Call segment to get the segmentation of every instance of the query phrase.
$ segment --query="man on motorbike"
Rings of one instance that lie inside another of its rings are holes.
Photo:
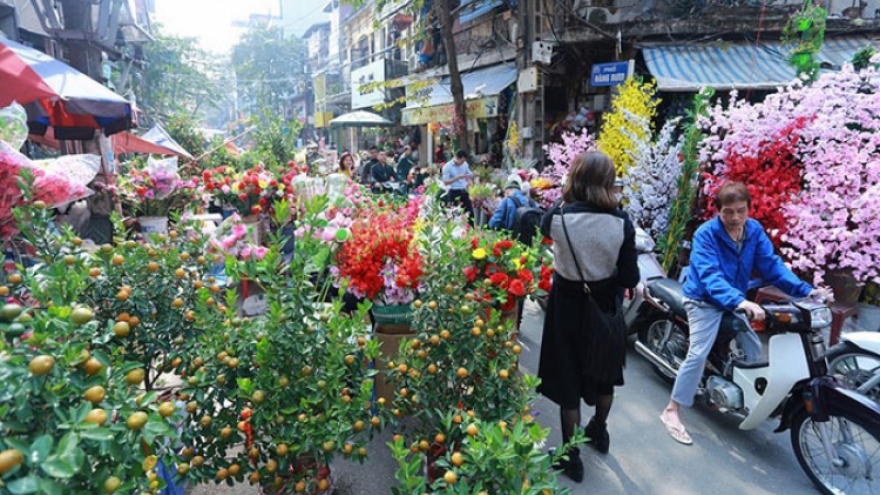
[[[688,277],[684,284],[685,306],[688,316],[690,343],[686,359],[680,366],[670,400],[660,417],[668,433],[679,443],[689,445],[693,443],[679,416],[679,406],[691,407],[704,370],[706,361],[715,342],[723,315],[727,312],[741,312],[751,320],[764,320],[766,315],[761,306],[746,299],[746,293],[753,271],[760,275],[764,283],[775,286],[795,298],[810,296],[831,298],[830,290],[814,288],[797,278],[775,252],[772,243],[759,222],[748,218],[752,198],[745,185],[739,182],[729,182],[722,185],[713,201],[719,215],[700,226],[694,235]],[[761,354],[761,341],[749,326],[749,331],[737,334],[737,341],[747,360],[757,360]]]

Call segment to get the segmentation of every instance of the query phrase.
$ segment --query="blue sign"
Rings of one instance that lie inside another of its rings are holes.
[[[591,86],[596,87],[604,87],[622,84],[628,76],[629,68],[629,61],[620,62],[597,64],[593,64],[590,82]]]

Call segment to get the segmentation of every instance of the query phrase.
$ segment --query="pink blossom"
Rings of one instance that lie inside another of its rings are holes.
[[[269,249],[263,246],[258,246],[253,250],[253,254],[257,260],[263,260],[268,252],[270,250]]]

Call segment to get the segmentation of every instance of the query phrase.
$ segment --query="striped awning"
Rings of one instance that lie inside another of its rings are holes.
[[[774,89],[787,84],[796,77],[796,72],[787,62],[790,49],[776,41],[755,43],[718,41],[711,43],[655,46],[643,48],[642,52],[649,71],[657,81],[658,89],[662,91],[698,91],[705,86],[719,90],[742,89]],[[820,63],[837,68],[846,62],[850,62],[857,51],[872,44],[873,40],[867,37],[854,36],[828,39],[824,41],[819,58]]]

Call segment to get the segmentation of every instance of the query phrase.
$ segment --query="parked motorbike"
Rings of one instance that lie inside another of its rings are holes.
[[[848,387],[880,403],[880,332],[862,332],[852,332],[841,335],[841,341],[829,350],[827,357],[829,372]]]
[[[657,312],[650,305],[646,305],[645,292],[647,285],[653,281],[666,278],[667,274],[658,260],[654,252],[656,244],[649,234],[641,228],[636,227],[636,249],[638,253],[637,261],[640,273],[640,280],[635,288],[625,293],[622,306],[624,318],[627,330],[627,335],[634,335],[641,329],[645,328],[657,319]]]
[[[818,489],[824,494],[867,493],[880,489],[880,478],[874,472],[874,463],[880,462],[880,405],[845,386],[829,374],[823,330],[830,328],[832,315],[826,304],[811,299],[762,305],[767,314],[765,329],[772,334],[769,343],[768,361],[762,362],[742,362],[733,342],[737,333],[746,330],[747,323],[741,315],[729,314],[724,317],[716,342],[710,354],[699,391],[712,409],[741,417],[740,429],[751,430],[769,419],[778,419],[777,433],[790,429],[791,444],[800,466]],[[655,321],[639,332],[636,348],[664,378],[674,379],[688,352],[688,328],[681,283],[664,278],[648,283],[644,295],[648,303],[663,309],[665,317]]]

